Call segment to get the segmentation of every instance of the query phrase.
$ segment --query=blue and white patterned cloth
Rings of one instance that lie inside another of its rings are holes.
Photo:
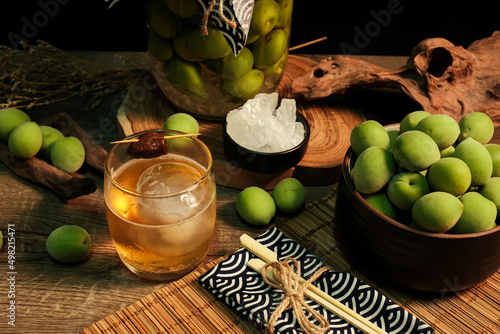
[[[241,248],[199,278],[200,284],[241,314],[251,320],[258,326],[264,328],[272,313],[281,302],[283,297],[282,290],[272,288],[264,283],[261,274],[255,272],[246,265],[249,260],[256,257],[245,248]],[[431,334],[435,332],[432,328],[367,284],[347,273],[334,271],[330,269],[322,274],[313,284],[353,310],[389,333],[396,334]],[[299,262],[303,278],[307,279],[324,264],[304,248],[286,236],[276,228],[268,230],[255,239],[277,254],[279,262],[291,256]],[[327,334],[340,334],[359,333],[360,331],[345,321],[306,297],[306,302],[331,322]],[[287,334],[303,333],[294,316],[292,310],[288,310],[281,315],[275,326],[276,333]]]
[[[224,36],[233,51],[234,55],[238,55],[245,45],[247,39],[253,11],[255,0],[232,0],[223,2],[223,11],[226,18],[237,23],[236,28],[232,28],[221,17],[219,13],[220,9],[220,1],[216,1],[209,15],[209,20]],[[197,0],[198,4],[201,6],[203,13],[206,13],[212,2],[211,0]]]

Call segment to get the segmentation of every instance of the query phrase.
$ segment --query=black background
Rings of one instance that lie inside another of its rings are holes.
[[[349,53],[371,55],[409,55],[413,47],[425,38],[434,37],[443,37],[455,44],[466,47],[475,40],[490,36],[496,30],[500,30],[500,15],[494,1],[456,2],[444,1],[391,0],[363,2],[356,1],[308,0],[295,0],[291,37],[291,47],[325,36],[328,40],[294,51],[296,53],[317,53],[322,54]],[[121,0],[109,10],[105,0],[28,0],[14,1],[1,1],[0,8],[2,15],[0,21],[1,37],[0,44],[15,48],[20,38],[26,39],[31,45],[38,39],[42,39],[64,50],[146,51],[145,0]],[[389,6],[397,8],[397,12],[385,17],[384,27],[374,17],[386,13]],[[27,29],[26,22],[39,24],[35,31]],[[48,15],[42,4],[50,5],[53,12]],[[370,32],[364,38],[360,34]]]

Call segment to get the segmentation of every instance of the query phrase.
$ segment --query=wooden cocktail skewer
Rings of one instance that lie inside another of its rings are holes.
[[[338,301],[314,285],[311,284],[307,286],[308,289],[307,296],[316,302],[351,324],[365,333],[370,334],[388,334],[384,330],[380,328],[348,307]],[[251,259],[247,265],[258,272],[262,273],[265,262],[269,263],[270,262],[277,261],[277,254],[244,233],[240,238],[240,240],[245,248],[253,253],[264,261],[260,261],[257,259]],[[302,278],[300,278],[300,285],[306,281]]]
[[[319,38],[296,46],[294,46],[289,48],[289,51],[291,51],[304,47],[309,46],[309,45],[317,43],[327,39],[327,36],[326,36]]]
[[[200,133],[196,133],[198,134],[183,134],[167,136],[164,136],[165,139],[171,139],[185,137],[192,137],[200,135]],[[112,144],[127,143],[136,142],[140,139],[136,138],[132,138],[134,139],[123,140],[111,142],[109,143]]]

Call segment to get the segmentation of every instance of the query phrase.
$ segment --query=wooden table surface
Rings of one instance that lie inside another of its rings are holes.
[[[4,245],[0,253],[0,333],[76,333],[108,315],[124,308],[139,299],[162,287],[162,283],[146,281],[132,274],[120,261],[112,243],[106,221],[103,196],[103,175],[90,168],[84,169],[84,175],[97,180],[98,190],[93,194],[62,202],[52,191],[18,177],[0,162],[0,229],[4,234]],[[118,139],[118,129],[115,116],[123,94],[115,94],[93,109],[89,108],[91,102],[81,97],[31,109],[29,113],[34,120],[64,111],[74,118],[96,143],[108,150],[110,141]],[[217,186],[217,215],[216,228],[205,262],[210,262],[240,247],[239,236],[244,233],[254,236],[262,229],[243,222],[236,214],[234,202],[239,190],[226,187]],[[45,247],[46,238],[54,229],[65,224],[80,225],[88,231],[92,239],[91,255],[83,262],[73,265],[64,265],[56,262],[48,254]],[[365,57],[365,59],[389,68],[401,65],[407,57]],[[326,195],[331,190],[332,184],[316,187],[307,187],[307,202],[313,201]],[[83,52],[76,55],[81,57],[113,64],[114,53]],[[6,245],[9,226],[15,248],[15,262],[9,263]],[[9,325],[9,314],[15,315],[15,326]],[[143,60],[146,55],[139,53],[131,55]],[[14,301],[15,311],[7,310]],[[318,60],[326,56],[321,55],[310,58]]]

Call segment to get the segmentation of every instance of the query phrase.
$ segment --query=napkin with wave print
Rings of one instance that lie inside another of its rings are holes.
[[[273,312],[282,301],[283,295],[281,290],[272,288],[263,282],[262,275],[245,266],[247,262],[256,256],[244,248],[240,248],[223,261],[207,272],[199,278],[200,284],[243,316],[249,318],[256,326],[264,328]],[[429,326],[373,288],[348,273],[334,271],[330,269],[322,274],[313,284],[353,310],[389,333],[408,334],[431,334],[435,331]],[[299,262],[303,278],[307,279],[324,264],[304,248],[289,238],[276,228],[268,230],[255,239],[276,253],[280,261],[288,257],[294,257]],[[306,302],[322,315],[329,320],[330,326],[327,334],[341,334],[360,333],[358,329],[306,297]],[[292,310],[287,310],[281,315],[275,326],[276,333],[285,334],[296,334],[303,333],[294,316]]]

